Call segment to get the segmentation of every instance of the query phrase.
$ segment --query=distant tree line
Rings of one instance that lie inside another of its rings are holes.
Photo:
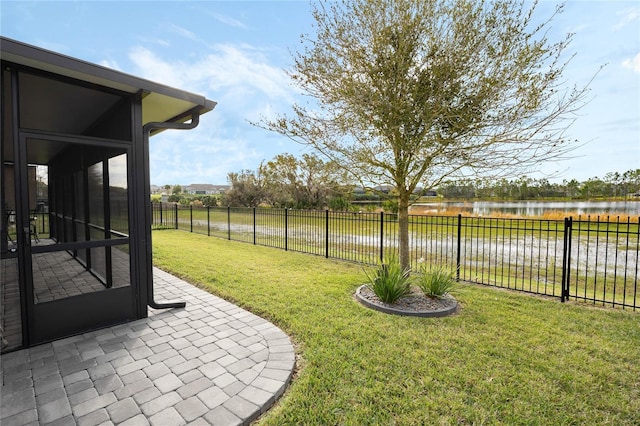
[[[470,198],[513,200],[526,200],[546,198],[560,198],[583,199],[637,196],[640,192],[640,168],[622,173],[614,172],[608,173],[602,178],[594,177],[582,182],[577,181],[576,179],[564,180],[560,183],[553,183],[544,178],[536,179],[525,176],[512,180],[502,179],[498,180],[466,179],[446,181],[437,188],[438,195],[447,198]]]
[[[165,185],[165,189],[169,194],[167,201],[184,205],[253,207],[264,206],[301,209],[325,209],[340,210],[359,209],[366,205],[382,206],[386,211],[397,212],[397,204],[389,188],[365,189],[349,181],[346,173],[334,163],[321,160],[316,155],[304,154],[301,159],[288,154],[279,154],[270,161],[261,163],[257,169],[229,173],[227,179],[232,188],[222,195],[192,195],[183,193],[180,185]],[[418,189],[411,196],[413,202],[421,196],[436,196],[448,199],[491,199],[502,200],[569,199],[623,198],[631,197],[640,199],[640,168],[622,173],[614,172],[608,173],[602,178],[594,177],[582,182],[573,179],[555,183],[543,178],[537,179],[524,176],[514,179],[462,179],[445,181],[435,189]],[[154,202],[160,202],[160,195],[155,195]]]
[[[332,162],[325,162],[313,155],[305,154],[300,160],[288,154],[282,154],[259,166],[257,170],[245,170],[227,175],[232,188],[220,200],[221,205],[253,207],[266,206],[286,208],[347,210],[355,203],[378,203],[387,210],[397,211],[389,191],[364,190],[348,180],[347,175]],[[440,197],[450,199],[473,199],[524,200],[561,198],[582,199],[640,196],[640,168],[622,173],[614,172],[608,173],[602,178],[594,177],[582,182],[573,179],[555,183],[543,178],[537,179],[524,176],[514,179],[463,179],[444,181],[436,190],[422,189],[412,194],[413,201],[420,196],[436,194]]]

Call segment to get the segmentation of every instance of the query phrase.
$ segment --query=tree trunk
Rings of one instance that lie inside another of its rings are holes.
[[[399,258],[402,268],[406,270],[410,265],[409,236],[408,216],[409,200],[409,193],[401,193],[398,197],[398,230],[399,252]]]

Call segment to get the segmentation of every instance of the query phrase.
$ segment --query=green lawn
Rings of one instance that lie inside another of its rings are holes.
[[[440,320],[392,316],[366,309],[353,300],[354,290],[367,279],[360,265],[176,231],[154,231],[153,236],[154,264],[272,321],[290,335],[300,356],[297,374],[286,394],[260,422],[265,425],[336,425],[507,424],[546,425],[585,424],[640,425],[640,313],[590,307],[472,285],[461,285],[456,296],[464,307],[458,315]]]

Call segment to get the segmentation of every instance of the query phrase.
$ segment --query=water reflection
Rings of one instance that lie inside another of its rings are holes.
[[[508,214],[516,216],[541,216],[546,212],[554,211],[573,212],[579,215],[609,215],[624,214],[632,216],[640,216],[640,201],[622,201],[600,202],[586,201],[564,202],[540,201],[510,201],[506,202],[490,201],[476,201],[474,202],[442,202],[420,203],[413,205],[410,212],[414,214],[427,213],[440,213],[450,210],[456,210],[463,214],[467,213],[475,215],[490,215],[496,213]]]

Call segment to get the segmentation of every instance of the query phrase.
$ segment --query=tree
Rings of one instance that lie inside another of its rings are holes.
[[[623,184],[625,188],[626,193],[640,194],[640,169],[632,169],[623,173],[622,178]]]
[[[264,168],[266,197],[269,204],[275,207],[286,208],[300,207],[298,202],[302,191],[302,183],[299,179],[298,174],[298,162],[296,158],[289,154],[280,154],[273,159],[267,162]]]
[[[597,177],[593,177],[582,183],[580,190],[580,193],[582,197],[587,199],[591,198],[602,197],[607,193],[607,187],[606,183]]]
[[[279,154],[264,166],[265,184],[268,200],[271,206],[303,209],[308,208],[322,208],[327,207],[331,198],[344,194],[345,173],[335,163],[330,161],[326,162],[315,155],[304,153],[300,159],[288,154]]]
[[[228,181],[231,185],[231,189],[225,192],[223,199],[225,203],[229,206],[257,207],[265,200],[264,167],[261,163],[257,171],[245,170],[238,173],[228,173]]]
[[[571,179],[570,181],[564,180],[563,181],[563,185],[565,189],[565,196],[572,198],[574,198],[578,196],[580,192],[580,183],[575,179]]]
[[[172,187],[172,195],[178,195],[182,193],[182,189],[181,185],[177,184]]]
[[[233,188],[225,194],[225,201],[230,205],[240,205],[254,207],[263,203],[274,207],[303,209],[307,208],[323,208],[329,205],[330,200],[336,197],[347,198],[350,190],[345,184],[345,172],[333,162],[326,162],[314,155],[304,153],[301,159],[288,154],[281,154],[266,163],[262,162],[256,171],[245,170],[239,173],[230,173],[227,177]]]
[[[456,181],[448,180],[440,183],[438,187],[438,193],[445,198],[475,198],[476,196],[475,189],[473,185],[469,180],[465,179],[466,180]]]
[[[439,1],[389,0],[345,0],[340,2],[312,3],[316,35],[302,35],[303,50],[295,54],[289,75],[307,97],[309,103],[293,105],[293,113],[262,120],[258,125],[309,145],[344,167],[364,182],[393,185],[398,198],[399,252],[402,265],[409,265],[408,210],[411,192],[419,185],[429,188],[453,176],[486,173],[506,175],[525,172],[543,161],[563,158],[574,146],[562,135],[585,100],[587,87],[562,88],[564,70],[567,63],[563,55],[571,39],[571,34],[556,43],[547,40],[547,33],[555,13],[538,25],[533,20],[536,3],[528,9],[520,0],[461,0]]]
[[[603,180],[609,186],[609,190],[607,195],[612,195],[615,197],[619,196],[619,190],[621,185],[622,177],[618,172],[610,172],[606,173]]]

